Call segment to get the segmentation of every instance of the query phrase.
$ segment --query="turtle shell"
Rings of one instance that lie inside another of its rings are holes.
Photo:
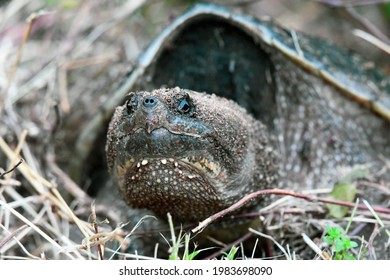
[[[293,139],[294,135],[286,136],[281,132],[289,123],[284,123],[283,118],[291,118],[290,112],[299,119],[299,114],[305,114],[309,118],[314,118],[314,112],[308,113],[303,109],[302,100],[309,104],[314,97],[321,96],[311,111],[316,111],[316,105],[320,106],[323,118],[328,126],[338,127],[330,134],[345,131],[344,125],[355,117],[342,118],[346,115],[363,114],[365,119],[354,124],[362,130],[357,130],[356,134],[381,132],[377,139],[373,143],[366,139],[369,144],[362,146],[381,146],[379,153],[389,156],[390,86],[390,78],[359,56],[336,46],[328,41],[281,27],[268,19],[262,20],[234,13],[222,7],[210,4],[198,4],[177,18],[157,36],[139,58],[136,67],[130,72],[110,98],[105,102],[100,111],[87,125],[78,139],[72,170],[74,179],[81,181],[87,177],[95,177],[97,183],[107,176],[104,152],[104,144],[108,123],[116,106],[124,103],[127,92],[177,86],[203,92],[214,93],[234,100],[274,131],[277,138],[282,137],[280,148],[282,158],[286,149],[295,149],[300,161],[308,160],[306,142],[311,146],[312,139],[310,133],[306,135],[298,148],[295,141],[285,141],[285,137]],[[348,147],[348,153],[358,152],[353,159],[347,158],[355,163],[366,162],[360,159],[359,150],[362,145]],[[327,135],[325,140],[331,146],[337,137]],[[325,98],[320,95],[330,91],[333,93]],[[316,126],[316,124],[305,123],[301,126]],[[354,126],[348,124],[351,132],[355,131]],[[289,134],[298,134],[298,128]],[[286,161],[287,170],[292,168]],[[374,128],[367,130],[371,123]]]

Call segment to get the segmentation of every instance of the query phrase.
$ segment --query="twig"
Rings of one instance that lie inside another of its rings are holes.
[[[14,171],[23,161],[23,159],[20,159],[19,162],[10,169],[0,174],[0,178],[5,176],[5,175]]]
[[[271,236],[258,231],[251,228],[249,228],[249,231],[253,233],[269,240],[273,242],[282,252],[285,256],[287,260],[292,260],[292,259],[291,255],[287,252],[285,248]]]
[[[269,195],[278,195],[291,196],[302,199],[312,202],[319,202],[331,204],[339,205],[347,207],[354,207],[356,204],[352,203],[330,199],[312,197],[294,192],[281,189],[267,189],[255,192],[248,195],[229,207],[213,215],[203,221],[199,223],[199,225],[192,230],[193,234],[203,229],[209,224],[225,215],[234,211],[238,209],[247,203],[251,200],[262,196]],[[390,214],[390,209],[386,208],[378,207],[374,207],[376,212]],[[357,207],[360,209],[369,209],[364,205],[358,205]]]
[[[27,20],[27,25],[21,42],[18,49],[15,61],[8,75],[8,79],[2,95],[3,97],[3,102],[0,102],[0,116],[2,113],[4,105],[5,107],[5,102],[10,88],[15,76],[16,71],[18,67],[23,51],[24,46],[27,41],[29,37],[34,23],[38,18],[44,14],[44,12],[39,12],[41,13],[35,13],[30,16]]]
[[[96,214],[95,205],[93,202],[91,205],[91,210],[92,222],[96,235],[98,235],[99,234],[97,220]],[[96,237],[96,241],[98,242],[97,247],[100,259],[103,260],[103,253],[102,251],[101,244],[99,244],[99,237]]]
[[[371,33],[385,44],[390,45],[390,39],[378,28],[371,22],[366,18],[360,15],[353,7],[350,6],[345,8],[345,9],[350,16],[357,21],[363,26]]]
[[[379,39],[373,35],[362,30],[356,29],[352,31],[354,35],[365,40],[378,48],[382,50],[388,54],[390,54],[390,45],[382,40]]]
[[[133,235],[134,231],[142,224],[145,219],[151,218],[156,219],[154,216],[145,215],[134,225],[131,231],[123,238],[120,238],[123,240],[119,241],[119,246],[114,250],[112,256],[108,259],[111,260],[117,254],[119,254],[119,251],[128,239],[129,237]],[[130,222],[123,224],[118,228],[120,229],[126,226]],[[128,246],[127,244],[126,247]],[[114,231],[116,231],[115,229]],[[108,248],[107,250],[109,250]]]
[[[61,195],[55,186],[44,178],[34,171],[24,162],[20,166],[20,171],[22,174],[30,183],[38,193],[43,195],[49,199],[53,203],[63,210],[71,221],[74,221],[84,236],[88,239],[89,235],[88,230],[82,223],[75,215]],[[7,156],[7,157],[11,159],[15,157],[15,153],[7,144],[1,136],[0,138],[0,147],[4,152]],[[50,189],[52,193],[48,192],[48,188]]]
[[[89,240],[83,239],[83,240],[81,245],[77,245],[76,249],[84,250],[88,250],[91,248],[96,247],[100,245],[105,246],[105,245],[108,241],[115,240],[119,243],[123,243],[125,241],[123,237],[119,234],[116,232],[121,228],[117,228],[110,232],[100,232],[96,234],[92,234],[88,239]],[[88,248],[88,244],[89,242],[89,246]]]
[[[348,222],[347,226],[345,230],[345,234],[347,234],[349,229],[351,225],[357,209],[357,207],[359,204],[359,198],[357,198],[355,204],[355,205],[350,216],[348,220]]]
[[[19,240],[14,235],[13,238],[16,244],[17,243],[19,245],[22,250],[26,255],[28,257],[32,259],[39,259],[39,258],[31,254]],[[0,223],[0,227],[5,231],[10,232],[4,227],[5,226]],[[22,227],[27,227],[27,225],[23,225]],[[1,246],[3,246],[8,243],[5,243]],[[16,257],[16,258],[18,257],[14,256],[12,257]],[[19,230],[18,235],[20,232]]]
[[[52,128],[51,133],[51,139],[54,139],[54,137],[59,130],[62,125],[62,117],[60,109],[58,102],[60,101],[56,100],[55,99],[55,104],[53,106],[54,111],[55,115],[55,121]],[[58,98],[54,98],[56,99]]]
[[[376,237],[380,232],[380,230],[377,223],[376,225],[375,223],[374,231],[373,229],[372,233],[369,238],[368,243],[368,247],[369,253],[372,259],[377,259],[376,257],[375,250],[374,241]]]
[[[60,105],[62,112],[66,113],[70,113],[71,107],[68,97],[68,91],[67,87],[68,81],[67,74],[69,70],[80,68],[88,66],[110,62],[114,59],[114,55],[103,55],[99,56],[89,58],[71,61],[64,62],[59,69],[59,73],[58,80],[59,78],[60,100]]]
[[[29,226],[25,225],[27,224],[23,225],[13,232],[1,242],[0,243],[0,249],[10,240],[18,234],[23,230]]]
[[[333,7],[344,7],[359,6],[372,5],[384,3],[387,1],[385,0],[352,0],[348,1],[342,0],[315,0],[315,1],[326,4]]]
[[[386,195],[390,195],[390,189],[388,185],[372,182],[367,181],[359,180],[355,183],[359,186],[374,188],[375,188],[379,191],[383,192]]]
[[[308,215],[310,214],[318,216],[322,216],[326,214],[326,210],[322,209],[313,209],[293,208],[282,208],[280,209],[271,210],[265,211],[261,210],[257,212],[244,213],[240,214],[234,215],[234,218],[249,218],[258,217],[262,215],[272,214],[275,215],[287,215],[285,214],[294,215],[299,215],[297,216],[304,215]]]
[[[209,259],[207,260],[213,259],[217,257],[228,250],[234,246],[243,242],[253,236],[253,233],[251,232],[247,232],[246,234],[237,240],[229,244],[222,248],[218,251],[206,257],[205,259]]]
[[[18,218],[33,229],[38,233],[51,244],[56,248],[56,249],[61,250],[62,247],[49,236],[38,227],[30,221],[28,219],[12,208],[7,205],[9,204],[2,202],[4,201],[0,200],[0,205],[9,211]]]
[[[20,165],[23,161],[24,160],[20,159],[18,164],[13,168],[11,167],[15,165],[16,161],[20,154],[20,152],[27,136],[28,132],[29,131],[25,130],[21,133],[21,135],[19,139],[18,144],[14,152],[14,154],[13,158],[10,159],[10,165],[8,169],[11,169],[11,172],[5,172],[7,173],[4,174],[8,174],[5,178],[5,182],[4,186],[0,189],[0,193],[1,195],[8,184],[8,183],[11,178],[11,173],[14,169]]]
[[[63,186],[66,191],[72,195],[82,204],[91,204],[92,200],[90,196],[81,189],[57,164],[54,159],[54,155],[49,155],[46,157],[46,161],[48,166],[55,176],[59,177],[63,182]]]
[[[377,214],[373,207],[365,200],[363,200],[363,202],[369,210],[371,213],[375,218],[378,223],[381,227],[382,228],[384,228],[386,233],[390,239],[390,231],[386,229],[383,222]]]
[[[6,182],[6,180],[4,180],[0,179],[0,185],[5,185],[7,183],[8,186],[12,186],[17,187],[21,186],[21,182],[17,180],[13,179],[10,179],[10,181]],[[1,195],[1,190],[0,193]]]
[[[331,258],[326,254],[304,233],[301,234],[301,235],[305,243],[318,255],[324,260],[331,260]]]

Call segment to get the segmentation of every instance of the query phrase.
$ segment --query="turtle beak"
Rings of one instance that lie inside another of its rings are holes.
[[[156,97],[148,95],[143,98],[142,104],[143,110],[145,114],[145,118],[144,127],[148,133],[149,134],[154,130],[160,127],[161,125],[161,121],[163,117],[161,113],[161,106],[159,101]]]
[[[160,127],[158,115],[157,117],[155,113],[148,113],[145,120],[145,128],[149,135],[152,131]]]

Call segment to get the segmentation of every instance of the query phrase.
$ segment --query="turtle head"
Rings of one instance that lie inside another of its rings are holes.
[[[259,129],[254,119],[232,101],[212,95],[174,88],[175,89],[161,89],[150,92],[130,93],[125,104],[117,108],[110,124],[106,149],[109,169],[129,204],[133,207],[149,209],[164,217],[168,211],[178,221],[198,221],[228,206],[240,197],[253,177],[256,167],[256,151],[259,143],[253,140]],[[265,140],[261,136],[258,141]]]

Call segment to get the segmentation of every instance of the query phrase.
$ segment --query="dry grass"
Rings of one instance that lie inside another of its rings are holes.
[[[73,181],[68,174],[68,165],[77,136],[88,119],[96,113],[99,107],[115,88],[126,72],[130,70],[138,55],[156,33],[169,23],[170,18],[181,11],[189,4],[185,1],[151,1],[143,0],[121,1],[97,1],[87,0],[78,2],[69,0],[53,1],[38,1],[15,0],[0,9],[0,127],[0,168],[0,210],[0,259],[60,259],[149,258],[122,253],[121,246],[126,247],[133,232],[120,227],[114,228],[97,220],[92,201],[83,188]],[[313,232],[323,232],[326,224],[347,223],[348,219],[335,220],[324,218],[325,209],[323,205],[301,201],[291,197],[283,197],[259,213],[268,232],[284,241],[281,248],[286,248],[286,242],[297,250],[312,251],[301,238],[297,239],[304,229],[306,234],[313,237]],[[264,1],[242,9],[263,11],[283,20],[290,18],[291,27],[306,24],[294,22],[298,8],[280,1]],[[389,226],[390,215],[379,214],[380,223],[369,211],[360,210],[352,219],[358,224],[380,224],[370,240],[361,241],[370,249],[378,231]],[[110,240],[117,240],[119,250],[112,250],[104,246]],[[388,196],[389,186],[382,184],[373,185]],[[301,4],[303,15],[311,4]],[[319,8],[315,6],[314,14],[319,16]],[[316,240],[322,251],[325,246]],[[292,256],[295,252],[283,254]]]

